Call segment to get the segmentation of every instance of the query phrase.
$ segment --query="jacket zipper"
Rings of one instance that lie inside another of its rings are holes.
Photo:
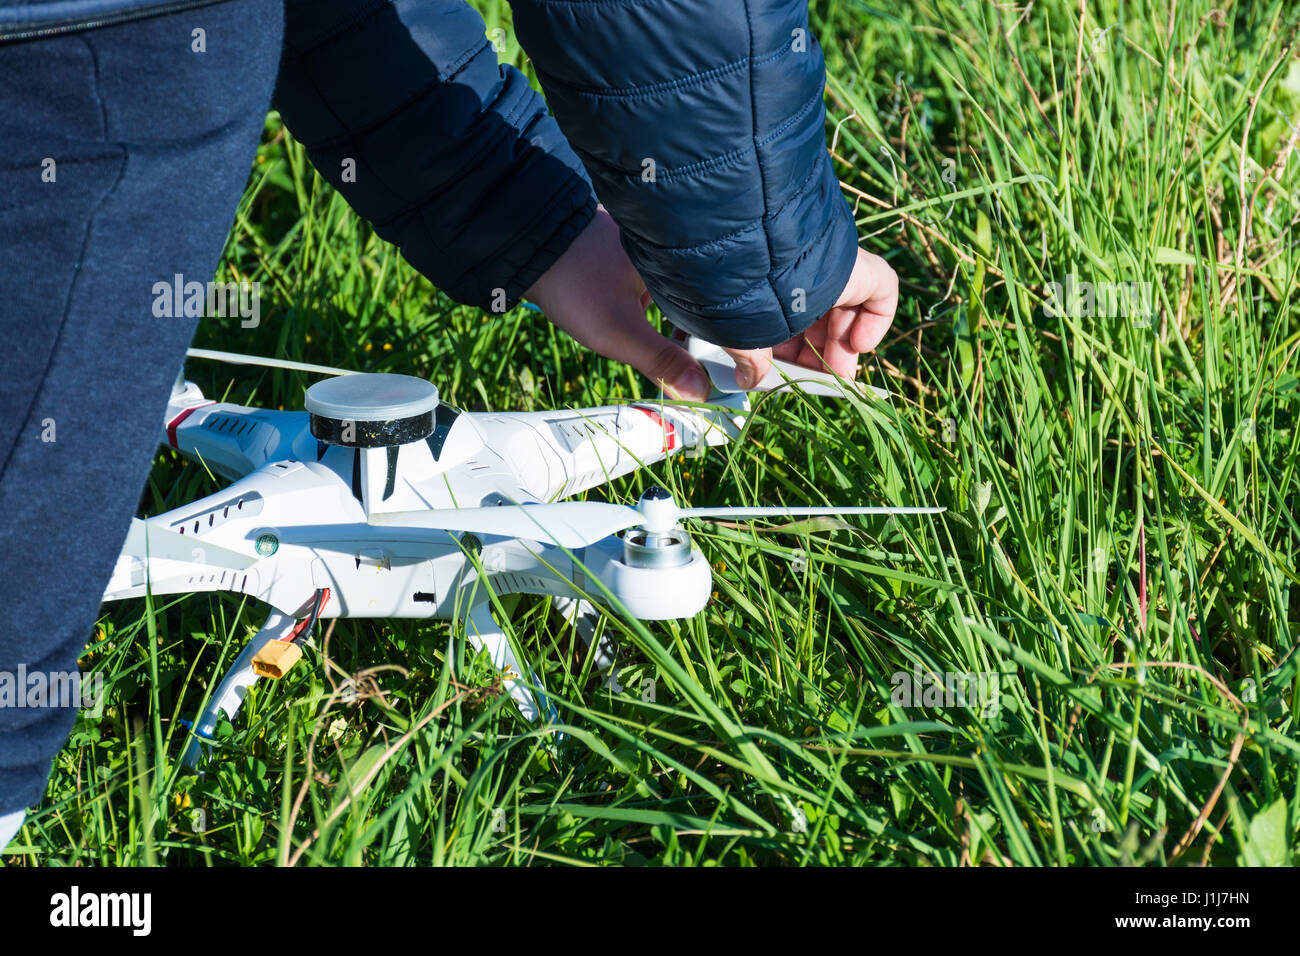
[[[0,33],[0,43],[38,38],[45,38],[102,27],[118,25],[123,23],[225,2],[228,0],[173,0],[141,8],[111,13],[87,20],[71,19],[37,26],[13,28]]]

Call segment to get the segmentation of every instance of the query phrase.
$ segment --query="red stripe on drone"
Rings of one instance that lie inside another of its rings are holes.
[[[677,446],[677,437],[674,425],[664,420],[661,415],[649,408],[638,406],[633,406],[647,415],[657,424],[663,428],[665,436],[664,444],[662,449],[664,453],[674,450]]]
[[[169,444],[174,448],[178,448],[177,441],[177,428],[186,418],[199,408],[204,406],[213,402],[206,402],[201,405],[197,405],[189,407],[183,410],[168,423],[166,428]]]

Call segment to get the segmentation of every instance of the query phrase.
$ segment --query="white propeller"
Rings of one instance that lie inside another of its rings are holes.
[[[631,506],[601,502],[567,501],[563,502],[398,512],[370,514],[367,521],[372,525],[425,528],[549,541],[569,549],[581,548],[627,528],[636,526],[644,520],[640,512]]]
[[[771,506],[754,508],[734,507],[696,508],[678,509],[678,515],[683,518],[734,518],[743,519],[752,518],[851,515],[904,515],[937,514],[946,511],[944,507],[915,507],[855,506],[837,507],[799,506],[793,507]]]
[[[771,360],[767,374],[758,384],[749,389],[741,388],[736,379],[735,359],[721,347],[694,337],[689,337],[686,344],[687,349],[707,371],[715,388],[725,394],[749,391],[801,391],[810,395],[843,398],[846,390],[869,394],[881,399],[888,399],[889,394],[885,389],[859,382],[841,379],[831,372],[815,371],[793,363],[775,359]]]
[[[208,349],[191,348],[186,351],[187,357],[218,361],[228,364],[257,366],[331,375],[346,375],[359,374],[355,371],[282,359],[248,355]]]
[[[374,525],[427,528],[550,541],[569,549],[584,547],[623,530],[636,527],[660,533],[673,529],[679,520],[691,518],[703,519],[726,518],[744,519],[845,515],[911,515],[940,513],[947,509],[939,507],[899,507],[857,506],[835,507],[801,506],[679,508],[665,489],[653,488],[644,494],[636,507],[602,502],[574,501],[453,509],[441,509],[373,514],[367,520]]]

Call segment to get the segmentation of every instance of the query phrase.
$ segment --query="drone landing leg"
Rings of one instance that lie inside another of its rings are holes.
[[[553,605],[569,625],[573,627],[585,644],[590,647],[593,642],[599,615],[595,607],[588,600],[561,596],[552,598]],[[615,662],[617,648],[610,636],[606,634],[599,639],[593,664],[597,670],[602,672],[608,670]]]
[[[472,607],[465,619],[465,634],[476,651],[486,648],[494,666],[505,674],[522,675],[522,669],[504,633],[492,616],[490,605],[483,602]],[[519,680],[506,676],[504,686],[525,719],[531,722],[537,722],[544,712],[548,719],[554,720],[557,715],[553,707],[544,696],[541,701],[541,707],[531,691]],[[533,684],[540,684],[535,675],[531,675]]]
[[[297,624],[294,618],[272,609],[264,625],[240,653],[210,698],[206,707],[194,724],[195,736],[181,758],[187,767],[195,767],[202,752],[202,741],[211,739],[222,711],[232,721],[241,706],[250,686],[259,679],[253,668],[252,659],[268,641],[280,638]]]

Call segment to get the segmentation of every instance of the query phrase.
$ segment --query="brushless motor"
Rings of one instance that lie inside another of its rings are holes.
[[[660,532],[650,531],[642,528],[626,531],[623,536],[624,565],[636,568],[675,568],[689,564],[692,558],[692,549],[690,535],[679,527]]]
[[[634,568],[675,568],[691,563],[692,548],[690,535],[676,524],[678,508],[669,491],[661,486],[653,485],[646,489],[639,500],[637,508],[646,519],[641,527],[628,530],[623,536],[624,565]]]

